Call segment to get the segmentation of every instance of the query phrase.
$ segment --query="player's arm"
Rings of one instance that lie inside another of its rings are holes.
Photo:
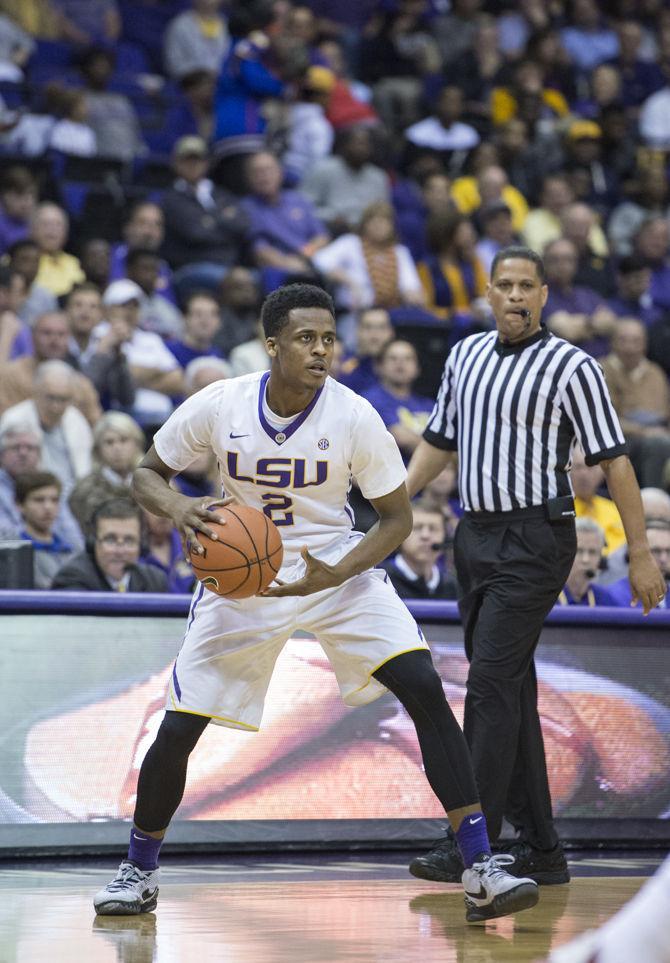
[[[410,498],[412,498],[441,473],[446,466],[455,459],[456,455],[454,451],[434,446],[422,438],[413,453],[408,467],[407,488]]]
[[[212,497],[202,497],[194,498],[183,495],[169,486],[169,482],[177,472],[160,459],[153,444],[133,474],[132,492],[137,502],[151,513],[170,518],[182,537],[186,553],[190,548],[200,555],[203,551],[196,537],[196,532],[200,531],[212,539],[217,539],[217,534],[208,526],[207,522],[215,521],[225,524],[225,518],[216,516],[211,510],[211,506],[220,506],[229,503],[231,499],[219,499]]]
[[[301,553],[306,565],[305,575],[301,579],[291,583],[274,585],[262,594],[273,597],[289,595],[306,595],[342,584],[346,580],[375,566],[395,550],[411,533],[413,524],[412,510],[404,483],[390,493],[370,501],[380,518],[349,553],[334,565],[330,565],[312,556],[305,546]]]
[[[632,592],[632,606],[640,600],[645,615],[659,603],[666,593],[666,583],[651,553],[647,539],[643,507],[635,474],[629,459],[626,455],[620,455],[611,459],[604,460],[599,463],[604,472],[609,492],[620,514],[627,540],[629,556],[629,576]]]

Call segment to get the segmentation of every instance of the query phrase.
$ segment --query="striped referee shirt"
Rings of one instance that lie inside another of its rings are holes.
[[[569,471],[573,446],[580,442],[588,465],[626,453],[625,440],[599,364],[582,350],[542,328],[520,344],[503,344],[495,331],[470,336],[457,343],[447,358],[438,397],[424,433],[425,440],[436,447],[459,452],[459,490],[466,511],[503,511],[540,505],[551,498],[573,494]]]

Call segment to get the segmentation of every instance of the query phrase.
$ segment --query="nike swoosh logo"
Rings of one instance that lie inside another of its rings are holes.
[[[232,439],[236,439],[249,436],[247,432],[247,434],[235,434],[231,432],[229,436]]]
[[[488,896],[487,892],[481,884],[480,887],[479,892],[473,893],[467,890],[464,890],[465,895],[473,899],[486,899]]]
[[[484,817],[481,816],[474,819],[470,818],[469,823],[470,825],[474,825],[478,822]]]

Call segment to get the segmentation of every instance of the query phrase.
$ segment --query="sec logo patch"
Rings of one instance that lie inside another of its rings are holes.
[[[321,450],[325,450],[329,448],[329,440],[326,438],[321,438],[318,442],[318,448]]]

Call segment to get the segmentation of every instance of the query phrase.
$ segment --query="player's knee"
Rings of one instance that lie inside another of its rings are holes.
[[[443,706],[446,700],[441,679],[431,660],[430,659],[421,661],[418,669],[414,686],[414,690],[424,709],[431,710]]]
[[[159,728],[156,739],[156,744],[177,756],[188,755],[196,745],[209,720],[204,717],[175,712],[167,711]]]

